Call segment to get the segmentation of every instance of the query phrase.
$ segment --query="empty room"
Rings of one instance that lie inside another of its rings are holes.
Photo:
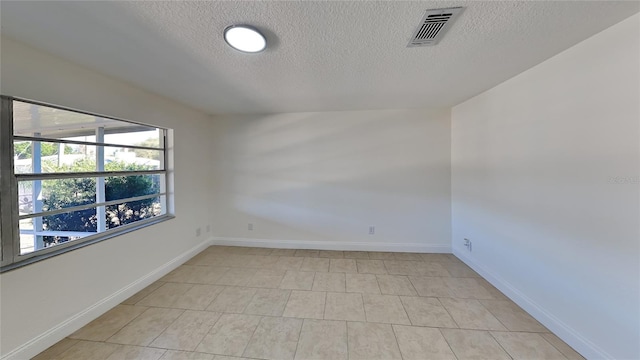
[[[640,359],[640,1],[0,1],[0,360],[54,359],[101,360],[303,360]]]

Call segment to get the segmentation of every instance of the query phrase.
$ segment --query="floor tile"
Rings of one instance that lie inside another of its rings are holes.
[[[185,265],[211,266],[220,266],[221,262],[220,260],[224,258],[224,255],[217,253],[208,253],[203,251],[186,262],[185,261]]]
[[[368,252],[369,258],[373,260],[392,260],[395,258],[393,252]]]
[[[246,254],[253,255],[270,255],[270,253],[274,250],[270,248],[251,247],[247,249]]]
[[[272,289],[258,289],[250,302],[247,306],[244,312],[246,314],[276,316],[282,316],[286,304],[290,294],[290,290]]]
[[[247,282],[246,286],[250,287],[271,288],[278,288],[285,274],[285,270],[266,270],[264,269],[259,271]]]
[[[576,351],[554,334],[550,333],[544,333],[540,335],[543,337],[564,355],[567,359],[572,360],[584,360],[584,358]]]
[[[355,259],[369,259],[368,253],[363,251],[345,251],[343,252],[344,258]]]
[[[441,264],[445,267],[451,276],[456,277],[481,277],[477,273],[468,266],[462,263],[448,262],[442,262]]]
[[[419,255],[421,256],[422,261],[431,262],[450,262],[450,258],[447,256],[452,254],[447,254],[427,253],[423,253]]]
[[[433,297],[455,297],[455,294],[449,283],[445,282],[446,278],[438,277],[414,276],[409,276],[409,279],[416,290],[420,296]]]
[[[356,260],[357,268],[358,273],[379,274],[387,274],[386,269],[382,260],[361,260]]]
[[[225,286],[196,284],[181,296],[177,298],[173,304],[169,306],[173,308],[196,310],[205,310],[211,302],[216,298],[218,294],[224,290]]]
[[[269,255],[272,256],[294,256],[297,250],[293,249],[273,249]]]
[[[252,360],[252,359],[241,357],[235,357],[220,355],[216,355],[214,359],[215,360]]]
[[[346,292],[370,293],[371,294],[380,294],[380,290],[378,284],[376,276],[372,274],[356,274],[346,273]]]
[[[160,307],[171,307],[180,297],[194,286],[194,284],[172,283],[166,283],[138,302],[136,305]]]
[[[322,291],[341,292],[345,292],[346,288],[345,284],[346,282],[345,273],[331,273],[315,272],[314,282],[312,288],[313,291]]]
[[[510,360],[510,357],[490,334],[491,333],[485,331],[469,330],[447,329],[440,329],[447,342],[459,360],[485,360],[489,359],[496,360]]]
[[[305,257],[302,264],[300,270],[303,271],[326,272],[330,271],[329,270],[330,259],[322,258]]]
[[[136,304],[141,300],[163,285],[164,285],[164,282],[160,281],[156,281],[143,289],[129,298],[122,302],[122,304],[128,305],[132,305]]]
[[[319,360],[348,360],[347,334],[347,327],[346,322],[342,321],[315,320],[305,319],[303,324],[297,349],[295,359],[300,360],[316,359]]]
[[[144,312],[108,339],[107,342],[130,345],[147,346],[184,312],[184,310],[159,308],[149,308]]]
[[[273,256],[255,255],[251,255],[247,260],[246,266],[242,266],[245,267],[250,268],[269,269],[273,268],[274,264],[278,262],[279,256]]]
[[[310,250],[303,249],[299,250],[296,250],[294,257],[295,256],[300,257],[304,257],[317,258],[319,255],[319,250]]]
[[[285,318],[263,317],[253,335],[243,355],[250,358],[256,358],[274,360],[293,360],[295,354],[300,332],[302,325],[302,319]]]
[[[442,327],[445,328],[457,328],[458,326],[437,298],[419,297],[411,297],[401,296],[400,298],[406,311],[412,325],[417,326]]]
[[[281,256],[278,260],[273,266],[272,269],[289,270],[294,270],[299,271],[303,262],[303,257]]]
[[[71,347],[79,342],[81,340],[65,338],[64,339],[53,345],[33,358],[32,360],[48,360],[57,359],[60,355]]]
[[[393,325],[393,328],[403,360],[457,360],[454,354],[448,344],[439,330],[434,328],[418,327],[411,326]]]
[[[110,355],[106,360],[159,360],[163,356],[166,351],[165,349],[161,349],[142,347],[138,346],[124,345],[119,348]]]
[[[283,289],[302,290],[311,290],[315,274],[314,272],[292,271],[291,270],[286,272],[282,281],[280,284],[279,288]]]
[[[547,360],[566,360],[566,357],[540,335],[536,333],[510,332],[491,332],[492,335],[514,360],[544,359]]]
[[[329,292],[326,296],[326,302],[324,315],[324,319],[331,320],[366,321],[362,297],[362,295],[358,293],[335,293]]]
[[[86,341],[82,340],[73,345],[59,355],[55,360],[71,360],[92,359],[99,360],[106,359],[114,352],[122,347],[122,345],[112,344],[100,342]]]
[[[487,290],[494,300],[507,300],[511,300],[499,290],[490,283],[484,279],[482,278],[475,278],[476,282]]]
[[[489,310],[508,330],[513,331],[536,332],[545,332],[549,331],[545,327],[510,300],[480,300],[483,306]]]
[[[333,257],[330,261],[330,267],[329,271],[332,272],[353,273],[357,273],[357,268],[355,259],[333,259]]]
[[[477,299],[493,299],[493,296],[482,286],[473,278],[456,278],[452,277],[443,279],[443,280],[447,285],[454,292],[454,297],[458,298]]]
[[[394,260],[411,261],[422,261],[422,258],[419,253],[415,253],[397,252],[398,253],[394,253]]]
[[[160,280],[167,282],[193,283],[202,284],[213,284],[231,268],[225,267],[204,266],[188,265],[182,265],[165,276]]]
[[[254,288],[232,287],[226,287],[205,310],[211,311],[229,313],[242,313],[251,301],[257,290]]]
[[[235,356],[241,356],[250,340],[261,318],[260,316],[247,315],[241,314],[223,314],[197,347],[195,351],[215,354]]]
[[[348,322],[348,342],[349,360],[400,360],[402,359],[391,324],[381,324],[357,322]]]
[[[322,258],[329,258],[333,259],[344,258],[344,255],[342,251],[326,250],[320,250],[318,256]]]
[[[418,295],[412,284],[407,276],[393,275],[377,275],[378,283],[382,294],[415,296]]]
[[[97,341],[102,341],[106,340],[146,310],[148,308],[143,306],[123,305],[119,305],[115,307],[69,336],[68,338]]]
[[[460,359],[585,359],[452,254],[434,254],[278,249],[224,246],[211,246],[185,263],[75,333],[37,356],[33,360],[61,359],[212,360],[282,359],[400,359],[453,359],[454,354]]]
[[[417,276],[422,275],[416,267],[416,263],[421,263],[423,262],[411,261],[388,260],[384,260],[385,267],[388,274],[395,275],[406,275]]]
[[[363,294],[363,300],[367,322],[376,322],[394,324],[404,324],[409,325],[411,324],[404,309],[399,297],[394,295],[385,295]]]
[[[238,286],[245,286],[251,279],[255,275],[258,270],[251,268],[231,268],[222,276],[218,279],[215,283],[219,285]]]
[[[429,262],[418,261],[412,262],[414,268],[417,272],[418,275],[425,276],[432,276],[449,277],[451,276],[444,266],[440,263],[434,262]]]
[[[286,306],[283,315],[285,317],[320,319],[324,319],[324,315],[326,292],[300,291],[293,290],[290,295]]]
[[[150,346],[168,349],[193,351],[215,323],[221,315],[220,313],[204,311],[197,311],[187,310],[162,333],[152,342]]]
[[[214,360],[215,355],[211,354],[202,353],[194,352],[181,351],[171,350],[167,350],[164,355],[159,360]]]
[[[440,298],[439,300],[452,317],[459,327],[465,329],[492,330],[506,331],[507,330],[478,300],[468,299]]]

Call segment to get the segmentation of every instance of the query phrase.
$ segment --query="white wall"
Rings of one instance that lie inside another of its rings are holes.
[[[174,154],[175,210],[176,218],[162,223],[8,272],[0,275],[2,299],[1,307],[2,355],[11,355],[19,359],[29,358],[125,298],[178,264],[169,262],[198,249],[198,245],[206,245],[206,225],[210,218],[211,202],[207,195],[210,184],[211,164],[199,161],[210,152],[210,118],[173,102],[96,73],[2,37],[1,44],[1,92],[5,95],[17,96],[156,125],[173,128],[175,144]],[[195,227],[202,227],[203,233],[199,238],[195,236]]]
[[[640,182],[640,89],[640,16],[635,15],[496,87],[453,108],[452,113],[452,171],[453,251],[482,272],[552,330],[589,358],[639,359],[639,328]],[[468,252],[461,242],[466,237],[473,242],[472,252]]]
[[[435,111],[413,110],[388,110],[381,111],[320,112],[216,118],[213,158],[215,165],[215,196],[214,233],[222,243],[346,250],[431,251],[450,251],[450,115],[448,110]],[[375,226],[375,235],[368,235],[369,226]],[[253,223],[254,231],[248,231],[248,223]]]

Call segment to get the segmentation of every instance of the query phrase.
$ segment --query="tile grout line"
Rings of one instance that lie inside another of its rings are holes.
[[[459,330],[461,328],[460,325],[451,314],[449,310],[446,307],[441,301],[439,297],[435,297],[438,301],[438,302],[443,309],[445,310],[452,320]]]
[[[298,339],[296,343],[296,350],[295,348],[293,359],[295,360],[300,342],[300,341],[302,330],[304,327],[305,321],[308,319],[302,319],[302,324],[300,325],[300,329],[298,335]]]
[[[513,359],[513,357],[503,346],[497,338],[496,339],[492,332],[493,331],[486,331],[489,335],[500,347],[507,355],[508,356],[512,359]]]
[[[265,317],[263,316],[261,316],[259,321],[255,328],[254,329],[251,336],[245,345],[240,356],[240,357],[244,357],[244,353],[248,350],[247,349],[257,330],[260,325]],[[250,316],[254,316],[256,315],[252,315]]]
[[[390,324],[392,331],[393,335],[394,333],[394,338],[396,342],[396,345],[398,349],[402,359],[404,359],[401,348],[400,349],[399,343],[397,337],[397,333],[396,335],[394,324]]]
[[[227,268],[224,273],[217,278],[215,282],[197,282],[193,283],[176,281],[157,280],[156,283],[162,283],[162,284],[140,299],[132,303],[121,303],[115,306],[122,305],[140,307],[146,309],[129,320],[121,327],[103,341],[97,341],[66,337],[70,340],[109,344],[118,346],[114,352],[121,348],[130,346],[144,349],[144,348],[165,350],[161,356],[165,356],[167,351],[176,349],[168,349],[160,347],[151,346],[152,343],[161,336],[188,311],[202,311],[219,313],[220,315],[212,325],[208,327],[207,335],[224,314],[239,314],[225,311],[211,311],[206,309],[213,304],[226,289],[234,288],[239,289],[245,288],[250,289],[255,289],[288,290],[289,292],[287,299],[284,304],[283,312],[291,298],[292,289],[280,289],[284,280],[284,276],[290,271],[300,271],[305,258],[313,259],[316,258],[329,260],[329,266],[328,271],[322,273],[331,274],[343,274],[345,280],[344,285],[344,290],[336,293],[350,294],[347,291],[346,277],[347,273],[331,271],[331,263],[341,259],[355,262],[356,270],[356,274],[369,274],[367,273],[361,273],[357,262],[364,259],[345,257],[343,252],[343,258],[312,256],[302,256],[302,260],[299,267],[291,266],[287,265],[282,268],[276,265],[254,266],[219,266],[216,264],[184,264],[180,266],[201,267]],[[502,350],[511,358],[513,358],[497,339],[493,332],[503,331],[507,333],[524,333],[537,334],[544,339],[544,343],[548,343],[561,354],[566,357],[562,351],[542,335],[547,333],[554,334],[547,329],[543,332],[537,331],[512,331],[488,308],[482,303],[481,299],[477,298],[477,292],[473,292],[470,288],[472,295],[466,297],[464,288],[449,295],[453,299],[466,300],[480,302],[481,308],[486,311],[502,325],[507,330],[502,330],[466,329],[461,327],[441,301],[442,299],[436,296],[424,296],[419,294],[410,276],[405,275],[389,274],[387,262],[394,261],[398,262],[398,266],[411,266],[411,264],[420,262],[428,264],[432,263],[437,264],[444,268],[448,276],[428,276],[428,272],[423,275],[416,275],[412,277],[419,278],[424,277],[429,278],[452,279],[477,279],[477,276],[453,276],[444,265],[437,261],[428,261],[421,257],[419,261],[409,260],[395,260],[397,259],[386,260],[380,259],[388,276],[401,276],[409,281],[409,286],[415,291],[417,298],[435,298],[453,321],[459,330],[471,330],[475,331],[488,332],[493,340],[497,342]],[[152,308],[165,309],[182,310],[179,316],[177,317],[167,326],[146,346],[114,343],[108,341],[116,334],[147,312]],[[158,290],[172,283],[176,284],[191,285],[180,297],[183,296],[198,285],[214,286],[223,288],[213,296],[207,306],[203,309],[184,308],[174,307],[174,305],[178,300],[173,300],[169,306],[156,306],[139,304],[157,294]],[[277,287],[263,287],[247,286],[242,282],[231,285],[215,283],[233,269],[246,269],[247,271],[253,271],[251,277],[255,276],[262,270],[268,270],[277,271],[284,270],[285,273],[281,279]],[[255,261],[262,260],[266,264],[268,258],[274,257],[278,259],[296,257],[295,252],[291,255],[269,255],[278,249],[273,249],[267,254],[261,254],[257,253],[253,250],[249,253],[239,253],[231,252],[225,255],[230,255],[245,256],[255,265]],[[403,310],[409,321],[410,326],[416,327],[433,328],[438,329],[440,334],[444,337],[443,330],[448,329],[444,327],[438,327],[414,325],[408,315],[405,303],[402,300],[402,296],[391,294],[382,294],[379,281],[379,274],[374,274],[377,285],[381,295],[389,295],[397,297],[400,300]],[[260,319],[246,345],[242,352],[246,352],[249,344],[254,337],[257,329],[267,317],[272,318],[285,318],[281,315],[260,315]],[[367,313],[364,303],[364,297],[368,294],[360,292],[356,292],[360,295],[362,306],[365,316],[364,323],[377,323],[368,321]],[[302,318],[294,358],[297,354],[301,333],[305,323],[312,318]],[[323,321],[330,321],[325,319],[328,295],[328,291],[322,291],[324,294],[324,304],[322,317]],[[313,287],[319,271],[313,271],[310,292],[314,292]],[[394,327],[404,325],[390,323],[399,349],[399,344],[396,332]],[[248,305],[254,301],[258,293],[254,293],[249,302],[240,313],[243,315]],[[349,358],[348,325],[350,321],[344,321],[347,328],[347,354]],[[226,253],[209,253],[210,257],[223,256]],[[456,358],[458,357],[453,350],[449,341],[445,338],[446,342]],[[485,290],[490,291],[478,280],[474,281]],[[188,352],[194,352],[206,337],[206,333],[194,350]],[[496,296],[490,292],[491,299],[487,300],[496,300]],[[77,343],[64,351],[63,353],[76,346]],[[209,273],[215,269],[209,269],[204,272]],[[512,302],[508,297],[505,301]],[[457,263],[450,260],[452,265]],[[220,354],[212,354],[215,357]],[[335,255],[332,253],[324,255]],[[233,258],[228,260],[232,262]],[[464,275],[470,275],[463,272]],[[368,252],[364,252],[369,256]]]
[[[452,353],[456,359],[460,360],[460,357],[456,354],[451,345],[442,331],[441,327],[440,329],[439,327],[438,330],[440,334],[447,344]]]

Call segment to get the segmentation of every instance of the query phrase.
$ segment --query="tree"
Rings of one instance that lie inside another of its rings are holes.
[[[95,203],[96,199],[96,178],[70,178],[66,179],[50,180],[43,183],[44,198],[43,203],[43,210],[48,211]],[[132,175],[128,176],[105,177],[105,200],[110,201],[158,193],[159,184],[154,175]],[[88,209],[47,216],[43,216],[43,226],[45,230],[60,231],[96,232],[98,223],[96,208]],[[108,228],[112,228],[156,215],[154,208],[159,199],[155,198],[127,202],[120,204],[106,206],[105,220]],[[69,172],[92,171],[96,169],[95,159],[84,159],[69,165],[57,167],[56,172]],[[105,171],[122,171],[147,170],[149,167],[121,162],[110,162],[105,167]],[[68,241],[70,237],[52,236],[44,236],[44,241],[47,245]]]
[[[144,149],[134,149],[134,153],[135,153],[137,157],[149,159],[160,160],[160,153],[159,151]],[[152,137],[134,145],[140,146],[151,147],[159,147],[159,139],[156,137]]]
[[[32,142],[15,142],[14,145],[14,155],[19,159],[27,159],[32,157]],[[58,144],[52,143],[42,142],[40,146],[41,146],[41,156],[46,156],[57,155],[59,151],[59,147]],[[68,145],[64,145],[64,154],[68,154],[72,153],[72,148]]]

